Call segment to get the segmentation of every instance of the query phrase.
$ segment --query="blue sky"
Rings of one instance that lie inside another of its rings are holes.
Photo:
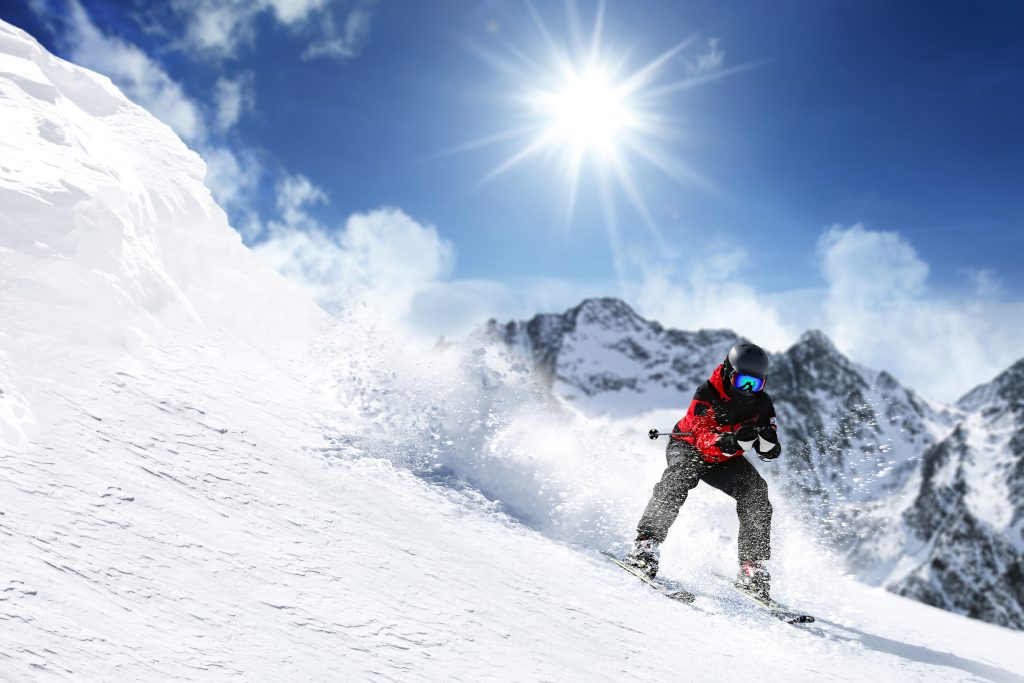
[[[56,54],[107,74],[131,97],[171,125],[211,165],[211,188],[245,239],[277,267],[327,302],[358,283],[385,294],[403,316],[431,332],[458,333],[487,316],[507,317],[565,308],[587,294],[623,295],[643,313],[681,327],[728,326],[778,349],[809,327],[821,327],[858,361],[892,370],[926,392],[933,375],[914,355],[970,354],[930,393],[950,397],[1024,355],[1018,334],[1024,270],[1017,265],[1024,242],[1024,135],[1020,122],[1024,104],[1024,6],[1019,3],[763,2],[607,2],[603,15],[602,55],[621,59],[625,75],[685,42],[651,79],[649,89],[687,81],[690,86],[645,102],[666,136],[645,140],[667,164],[687,167],[698,180],[680,182],[634,153],[622,155],[646,218],[618,183],[603,191],[596,179],[609,165],[592,154],[582,164],[575,210],[567,215],[563,149],[556,144],[484,183],[482,179],[544,130],[522,95],[538,88],[559,89],[554,60],[543,36],[571,53],[582,44],[572,31],[575,15],[585,43],[601,8],[597,3],[352,0],[262,0],[244,3],[177,0],[167,3],[38,0],[3,4],[2,18],[25,29]],[[520,126],[534,123],[529,135],[452,154],[452,149]]]

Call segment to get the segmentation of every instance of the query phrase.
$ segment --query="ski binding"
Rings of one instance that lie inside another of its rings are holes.
[[[812,623],[816,620],[814,616],[798,612],[779,602],[769,597],[765,597],[752,592],[736,582],[730,581],[730,585],[734,588],[735,591],[742,595],[767,611],[773,616],[781,620],[791,624],[801,624]]]
[[[669,598],[686,603],[693,603],[696,598],[695,594],[679,586],[674,582],[670,582],[657,578],[652,578],[643,571],[608,553],[602,551],[602,554],[619,567],[636,577],[649,586]]]

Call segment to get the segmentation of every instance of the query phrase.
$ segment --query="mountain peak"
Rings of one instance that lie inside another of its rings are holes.
[[[818,329],[812,329],[804,332],[792,347],[802,346],[806,347],[830,354],[842,355],[829,337],[822,331]]]
[[[585,299],[575,307],[567,311],[565,316],[576,324],[595,324],[613,328],[621,328],[626,327],[634,329],[653,325],[640,316],[623,300],[612,297],[597,297]]]
[[[989,382],[976,387],[963,396],[957,403],[958,407],[967,410],[975,410],[998,399],[1017,406],[1024,406],[1024,358],[1021,358],[1006,369]]]
[[[576,306],[571,309],[575,311],[596,310],[608,310],[636,315],[635,311],[622,299],[615,297],[590,297],[583,300]]]

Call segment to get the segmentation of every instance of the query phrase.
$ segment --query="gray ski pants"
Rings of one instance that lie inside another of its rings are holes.
[[[739,520],[738,557],[740,563],[768,560],[770,556],[770,535],[772,508],[768,495],[767,484],[754,467],[743,457],[736,457],[721,463],[709,463],[703,460],[695,448],[683,442],[670,440],[666,453],[668,465],[658,483],[638,525],[637,540],[652,539],[659,543],[665,542],[670,526],[674,523],[690,491],[701,481],[725,493],[736,500],[736,508]]]

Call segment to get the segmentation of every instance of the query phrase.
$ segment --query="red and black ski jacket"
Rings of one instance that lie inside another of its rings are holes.
[[[726,372],[723,365],[719,365],[707,381],[698,388],[686,414],[673,429],[672,439],[686,443],[695,448],[705,461],[714,463],[721,462],[743,455],[742,449],[732,455],[723,453],[715,444],[721,434],[736,431],[745,424],[758,428],[766,426],[776,429],[776,421],[773,403],[769,395],[762,390],[749,401],[733,398],[726,389]]]

